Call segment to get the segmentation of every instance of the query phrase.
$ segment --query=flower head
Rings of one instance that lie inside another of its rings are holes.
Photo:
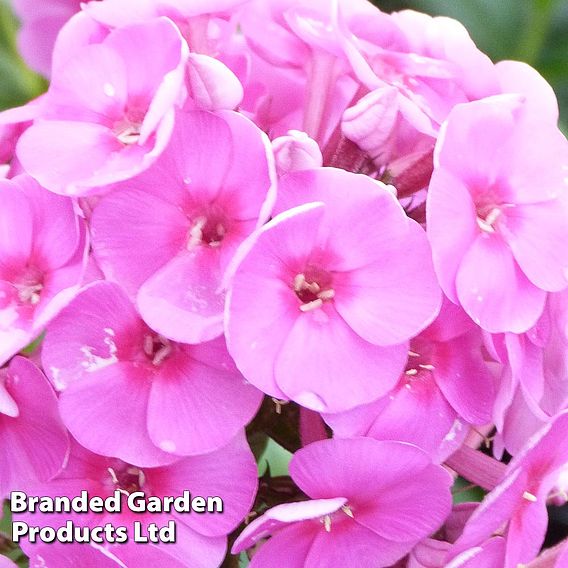
[[[430,323],[439,309],[440,293],[433,274],[428,246],[423,230],[406,216],[397,201],[385,187],[364,177],[329,168],[292,173],[281,180],[277,211],[284,211],[264,227],[245,247],[232,281],[227,304],[227,333],[229,350],[245,377],[266,393],[298,402],[317,411],[338,412],[376,399],[395,385],[406,360],[409,339]]]

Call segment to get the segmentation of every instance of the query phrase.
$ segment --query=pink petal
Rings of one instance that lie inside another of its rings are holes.
[[[437,314],[441,305],[441,295],[432,265],[430,248],[423,229],[413,222],[409,220],[408,231],[403,240],[383,238],[376,246],[373,261],[363,267],[344,273],[335,274],[333,287],[337,293],[334,300],[337,310],[351,328],[364,339],[374,344],[383,345],[395,345],[403,342],[415,335],[430,324]],[[412,256],[400,253],[403,250],[412,251]]]
[[[558,120],[558,104],[556,96],[552,87],[538,72],[538,71],[526,63],[518,61],[501,61],[494,65],[500,85],[503,92],[524,94],[527,98],[527,104],[534,106],[535,115],[539,117],[539,120],[548,122],[555,125]]]
[[[174,130],[168,151],[161,157],[155,169],[155,173],[164,176],[173,176],[179,186],[181,182],[186,192],[196,191],[204,202],[214,202],[225,182],[226,175],[230,168],[233,157],[234,144],[227,121],[216,115],[201,110],[191,112],[179,112],[176,116],[176,126]],[[155,186],[154,191],[161,195],[165,193]]]
[[[409,444],[399,442],[381,441],[361,437],[361,438],[325,440],[313,443],[297,451],[290,464],[290,473],[297,485],[312,499],[325,499],[339,496],[346,497],[351,504],[378,502],[387,487],[391,493],[398,484],[403,484],[402,480],[415,476],[415,472],[425,469],[431,462],[428,456],[420,449]],[[325,464],[326,476],[321,475],[321,464]]]
[[[269,223],[253,238],[246,245],[246,253],[235,274],[227,296],[225,328],[228,348],[238,367],[248,380],[267,394],[285,399],[286,395],[280,390],[274,378],[274,365],[282,346],[300,313],[297,298],[283,276],[293,281],[294,275],[301,271],[301,262],[294,259],[304,259],[309,255],[317,237],[318,226],[323,214],[323,207],[316,205],[308,205],[277,217]]]
[[[198,343],[210,340],[222,334],[223,326],[224,292],[220,289],[222,276],[218,249],[205,246],[199,246],[177,256],[154,274],[142,285],[137,297],[137,302],[141,315],[149,326],[163,335],[176,341],[187,343]]]
[[[483,358],[481,337],[476,332],[463,335],[446,343],[437,343],[432,361],[435,379],[444,395],[460,416],[470,423],[481,425],[491,422],[491,418],[496,391],[495,380]]]
[[[507,541],[505,559],[505,564],[506,568],[511,568],[528,563],[536,557],[541,549],[546,535],[549,519],[544,495],[539,502],[523,504],[513,517],[511,518],[507,535]]]
[[[206,536],[226,535],[237,527],[252,507],[258,484],[257,475],[257,468],[254,457],[247,444],[244,432],[240,432],[229,444],[216,452],[184,458],[170,467],[148,470],[147,478],[152,487],[157,487],[159,495],[181,495],[184,490],[190,490],[193,496],[220,496],[224,503],[223,512],[219,513],[199,516],[175,514],[177,519],[200,534]]]
[[[430,183],[427,200],[427,234],[431,244],[434,265],[439,282],[445,293],[454,303],[458,303],[455,280],[459,269],[460,262],[480,232],[476,222],[476,212],[474,204],[468,189],[459,178],[444,169],[435,169]]]
[[[49,103],[44,114],[49,118],[68,120],[78,120],[91,122],[112,127],[113,123],[122,117],[127,100],[126,64],[117,52],[105,44],[91,44],[79,48],[55,73],[47,96]],[[85,61],[89,61],[89,67],[85,66]]]
[[[412,539],[416,542],[435,532],[445,521],[451,510],[451,499],[450,488],[454,480],[445,469],[431,465],[419,470],[415,470],[413,476],[409,471],[402,485],[402,478],[399,485],[383,492],[377,503],[361,511],[359,515],[355,512],[357,522],[385,538],[398,542],[407,542]],[[390,459],[396,459],[396,454]],[[424,491],[425,486],[428,490]]]
[[[126,174],[111,170],[108,165],[112,158],[116,158],[121,151],[136,154],[138,149],[131,146],[124,151],[124,147],[109,128],[99,124],[90,123],[52,120],[53,121],[37,121],[23,133],[18,143],[17,154],[24,168],[36,178],[41,185],[64,195],[74,195],[79,193],[78,185],[89,183],[93,178],[97,177],[100,185],[118,180]],[[140,160],[134,156],[132,162]]]
[[[135,294],[140,286],[153,274],[163,266],[183,248],[188,238],[189,221],[180,209],[172,204],[147,192],[134,189],[125,189],[114,192],[102,199],[95,209],[92,220],[93,245],[98,263],[108,278],[120,282],[130,294]],[[133,249],[137,251],[136,255],[132,254]]]
[[[456,106],[452,111],[445,126],[441,131],[437,142],[434,161],[436,169],[440,167],[452,174],[472,189],[483,184],[490,187],[510,162],[510,150],[509,143],[514,133],[515,121],[522,106],[522,98],[517,95],[500,95],[493,97],[489,97],[482,100]]]
[[[67,432],[60,419],[55,394],[42,373],[28,360],[17,356],[12,361],[7,371],[5,387],[17,408],[18,414],[15,418],[0,413],[0,433],[3,442],[0,446],[0,498],[12,490],[24,490],[33,484],[47,481],[62,469],[69,451],[69,441]]]
[[[0,180],[0,269],[3,278],[11,278],[11,269],[16,268],[22,268],[27,263],[32,249],[33,227],[33,219],[31,205],[26,197],[12,181]]]
[[[313,524],[302,523],[287,527],[277,533],[255,553],[249,565],[250,568],[264,568],[268,566],[282,566],[288,568],[305,568],[305,562],[314,539],[315,535],[321,529],[321,525],[313,523]]]
[[[84,228],[82,223],[75,214],[72,201],[70,199],[55,195],[43,188],[32,178],[26,175],[13,178],[28,198],[32,208],[34,228],[33,258],[37,267],[46,271],[52,271],[62,267],[67,263],[71,261],[79,246]]]
[[[276,175],[274,169],[274,159],[269,139],[262,131],[249,120],[239,113],[228,111],[221,111],[220,115],[229,125],[233,142],[231,165],[226,175],[221,192],[221,199],[231,204],[231,214],[232,218],[240,221],[258,219],[258,226],[262,226],[268,219],[272,211],[276,197]],[[211,176],[210,165],[208,171]]]
[[[497,236],[492,237],[483,234],[476,239],[461,262],[456,282],[457,292],[461,305],[474,321],[487,331],[495,333],[506,331],[521,333],[534,326],[543,310],[546,294],[530,283],[520,269],[506,244]]]
[[[413,545],[412,541],[404,543],[390,541],[362,526],[356,521],[349,519],[334,525],[333,520],[329,533],[322,528],[317,533],[304,564],[305,568],[335,568],[339,566],[350,566],[355,562],[357,566],[365,567],[378,566],[390,566],[410,551]]]
[[[568,227],[566,221],[568,217],[568,208],[564,201],[555,200],[527,205],[518,205],[506,210],[502,231],[504,239],[511,248],[515,259],[526,276],[538,287],[547,291],[554,292],[560,291],[568,286],[568,251],[557,244],[568,240]]]
[[[141,350],[144,327],[134,308],[121,288],[109,282],[95,282],[84,289],[51,325],[43,344],[42,359],[44,368],[58,390],[64,389],[74,382],[90,375],[98,370],[114,364],[121,360],[128,360],[136,353]]]
[[[271,508],[261,516],[255,519],[244,529],[235,542],[232,551],[236,553],[251,547],[272,534],[280,534],[280,530],[290,524],[313,519],[319,523],[325,515],[330,515],[338,511],[347,503],[347,499],[338,496],[338,498],[313,500],[299,502],[285,503]]]
[[[409,226],[410,222],[396,198],[383,185],[365,176],[359,175],[333,168],[321,168],[317,169],[293,172],[280,180],[276,211],[280,212],[310,202],[325,202],[325,213],[320,238],[323,244],[329,239],[329,247],[335,253],[331,269],[344,272],[365,266],[371,262],[381,258],[382,253],[394,248],[406,239],[410,231]],[[349,187],[349,199],[346,199],[345,187]],[[376,222],[378,215],[382,219],[381,223]]]
[[[66,425],[77,440],[88,449],[104,456],[117,457],[128,463],[144,467],[155,466],[171,463],[178,458],[160,450],[151,440],[148,434],[147,417],[148,401],[152,385],[146,368],[130,363],[119,362],[75,381],[61,396],[60,401],[61,416]]]
[[[206,453],[224,446],[252,419],[259,407],[262,399],[262,393],[251,385],[247,384],[241,374],[234,368],[216,368],[193,358],[194,351],[208,350],[210,346],[206,343],[194,348],[187,347],[173,358],[163,363],[160,378],[152,383],[148,409],[148,427],[152,440],[157,446],[177,455],[190,455]],[[214,341],[224,345],[224,340]]]
[[[385,347],[372,345],[354,333],[332,306],[326,306],[312,312],[302,313],[297,319],[281,348],[274,371],[277,384],[288,397],[313,410],[320,412],[341,412],[373,400],[385,394],[396,384],[406,362],[407,344]],[[345,390],[345,377],[351,377],[349,389]],[[337,345],[342,345],[342,350],[337,349]]]

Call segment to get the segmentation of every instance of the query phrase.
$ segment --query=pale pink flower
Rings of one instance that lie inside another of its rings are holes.
[[[0,365],[5,362],[39,335],[60,309],[68,303],[78,290],[82,281],[86,259],[86,238],[84,224],[75,214],[71,200],[55,195],[39,186],[33,179],[26,175],[21,175],[9,180],[0,180]]]
[[[268,218],[274,201],[274,174],[270,147],[267,139],[252,122],[239,114],[228,111],[217,115],[197,111],[189,113],[179,113],[171,143],[160,159],[151,169],[134,179],[118,186],[96,206],[92,221],[93,244],[98,262],[107,277],[120,283],[136,298],[140,313],[148,325],[166,337],[180,342],[197,343],[217,337],[223,333],[224,286],[223,275],[237,248],[243,240]]]
[[[55,69],[49,90],[43,101],[41,115],[21,137],[17,147],[17,154],[25,169],[47,188],[58,193],[70,195],[84,195],[94,191],[99,186],[129,178],[147,168],[159,155],[167,144],[174,124],[175,107],[183,102],[185,94],[183,83],[188,47],[173,23],[166,18],[159,18],[147,23],[128,26],[112,31],[102,42],[77,47],[73,55]]]
[[[107,282],[97,282],[84,289],[50,326],[43,348],[42,358],[47,374],[61,394],[60,407],[62,418],[73,435],[86,447],[101,454],[116,457],[141,466],[171,463],[180,455],[190,455],[212,451],[226,444],[252,419],[261,402],[261,393],[246,383],[228,355],[222,338],[195,346],[176,344],[148,328],[140,318],[124,292],[118,285]]]
[[[299,487],[311,500],[275,506],[246,527],[233,546],[233,554],[260,542],[266,536],[273,536],[253,555],[250,568],[278,565],[294,568],[322,568],[352,565],[382,567],[390,566],[405,555],[422,539],[438,529],[450,513],[451,499],[449,491],[451,476],[439,466],[433,465],[425,453],[415,446],[399,442],[381,442],[368,438],[355,438],[343,440],[327,440],[313,443],[298,451],[290,464],[290,475]]]
[[[0,446],[0,499],[6,498],[11,490],[25,490],[33,484],[46,481],[55,476],[63,467],[68,456],[69,442],[67,432],[60,419],[55,393],[45,377],[34,364],[22,357],[15,357],[7,368],[0,370],[0,438],[3,442]]]
[[[534,325],[542,313],[547,291],[560,291],[568,286],[568,249],[557,244],[568,241],[568,169],[568,143],[555,125],[543,121],[520,96],[504,95],[455,107],[436,145],[435,168],[428,194],[427,209],[427,229],[433,251],[434,263],[441,286],[451,300],[462,305],[466,312],[484,329],[491,332],[525,332]]]
[[[377,399],[395,385],[406,361],[409,339],[430,323],[438,313],[441,297],[431,264],[430,252],[423,229],[407,217],[398,202],[385,186],[368,178],[331,168],[293,172],[281,179],[277,211],[282,211],[245,245],[229,291],[226,314],[226,328],[229,351],[246,378],[267,394],[285,399],[292,399],[315,411],[340,412]]]

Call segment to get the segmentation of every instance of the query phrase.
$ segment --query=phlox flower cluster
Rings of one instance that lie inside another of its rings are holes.
[[[365,0],[54,0],[39,3],[20,0],[14,3],[21,19],[20,48],[29,65],[51,79],[46,93],[26,105],[0,113],[0,499],[16,489],[43,496],[145,492],[146,496],[213,495],[223,498],[223,515],[133,514],[35,515],[32,522],[58,528],[70,519],[81,527],[177,522],[177,543],[166,545],[128,543],[21,544],[33,566],[216,568],[224,562],[250,562],[251,568],[285,567],[514,568],[521,566],[568,567],[568,543],[543,549],[551,510],[568,502],[568,142],[558,128],[558,106],[552,89],[534,69],[518,61],[490,62],[457,21],[408,11],[386,14]],[[261,455],[269,438],[293,453],[288,476],[272,476]],[[464,481],[478,487],[478,500],[459,498]]]

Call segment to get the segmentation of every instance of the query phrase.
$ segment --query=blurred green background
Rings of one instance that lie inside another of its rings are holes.
[[[564,124],[568,123],[568,0],[374,0],[375,4],[386,11],[410,8],[436,15],[446,15],[458,19],[466,26],[477,45],[495,61],[503,59],[519,59],[534,65],[553,86],[558,95]],[[20,104],[40,93],[46,86],[43,80],[28,70],[18,56],[16,46],[16,33],[17,23],[9,7],[9,0],[0,0],[0,109]],[[51,0],[37,0],[38,4]]]

